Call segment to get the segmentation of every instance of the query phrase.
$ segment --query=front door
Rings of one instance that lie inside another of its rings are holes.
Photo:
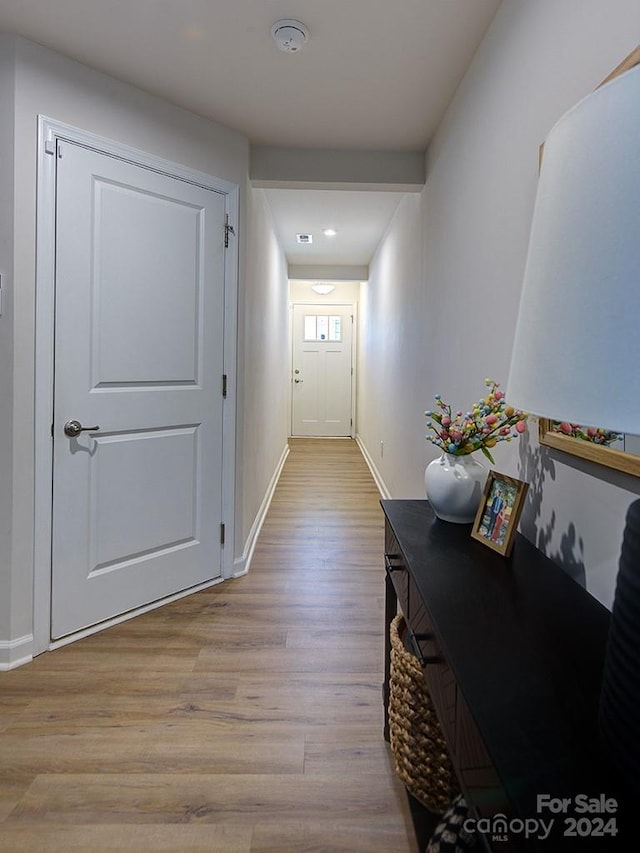
[[[292,436],[344,437],[352,435],[352,347],[353,307],[349,305],[309,305],[295,304],[293,311]]]
[[[221,575],[222,405],[225,195],[68,142],[57,142],[56,262],[52,637],[56,639]]]

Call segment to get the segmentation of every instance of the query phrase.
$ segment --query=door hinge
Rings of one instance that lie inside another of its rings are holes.
[[[227,375],[223,373],[222,380],[222,395],[226,400],[227,394]]]
[[[223,547],[225,543],[226,528],[224,523],[220,523],[220,543]]]
[[[228,214],[225,214],[224,237],[224,245],[226,249],[229,245],[229,234],[235,235],[235,231],[233,226],[229,222],[229,218]]]

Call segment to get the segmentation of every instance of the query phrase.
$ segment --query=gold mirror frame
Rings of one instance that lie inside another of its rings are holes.
[[[597,463],[634,476],[640,476],[640,457],[620,450],[599,445],[553,431],[551,427],[552,421],[541,418],[539,422],[539,440],[540,444],[546,445],[589,461]]]
[[[552,431],[550,420],[541,418],[539,422],[539,439],[540,443],[592,462],[635,476],[640,476],[640,457],[629,453],[589,442]],[[640,64],[640,46],[638,46],[599,84],[598,88],[623,73]],[[539,154],[541,164],[543,149],[541,145]]]

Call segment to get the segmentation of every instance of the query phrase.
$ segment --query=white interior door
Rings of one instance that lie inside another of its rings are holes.
[[[292,436],[318,436],[331,437],[352,436],[352,355],[353,309],[352,305],[309,305],[295,304],[293,312],[292,432]]]
[[[52,633],[55,639],[221,575],[222,414],[224,242],[225,195],[64,141],[58,144],[56,200],[56,269]],[[76,437],[65,434],[65,422],[76,420],[84,429]]]

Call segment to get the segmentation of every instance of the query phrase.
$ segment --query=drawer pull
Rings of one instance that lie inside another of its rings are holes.
[[[425,656],[422,652],[419,643],[420,640],[428,640],[433,639],[434,634],[415,634],[409,627],[407,630],[407,635],[411,649],[417,658],[420,664],[423,668],[429,665],[439,664],[444,663],[444,659],[438,655],[429,655]]]
[[[384,554],[385,567],[386,571],[390,573],[397,571],[401,571],[405,568],[403,564],[394,565],[391,561],[401,559],[400,555],[391,554],[393,555]]]

